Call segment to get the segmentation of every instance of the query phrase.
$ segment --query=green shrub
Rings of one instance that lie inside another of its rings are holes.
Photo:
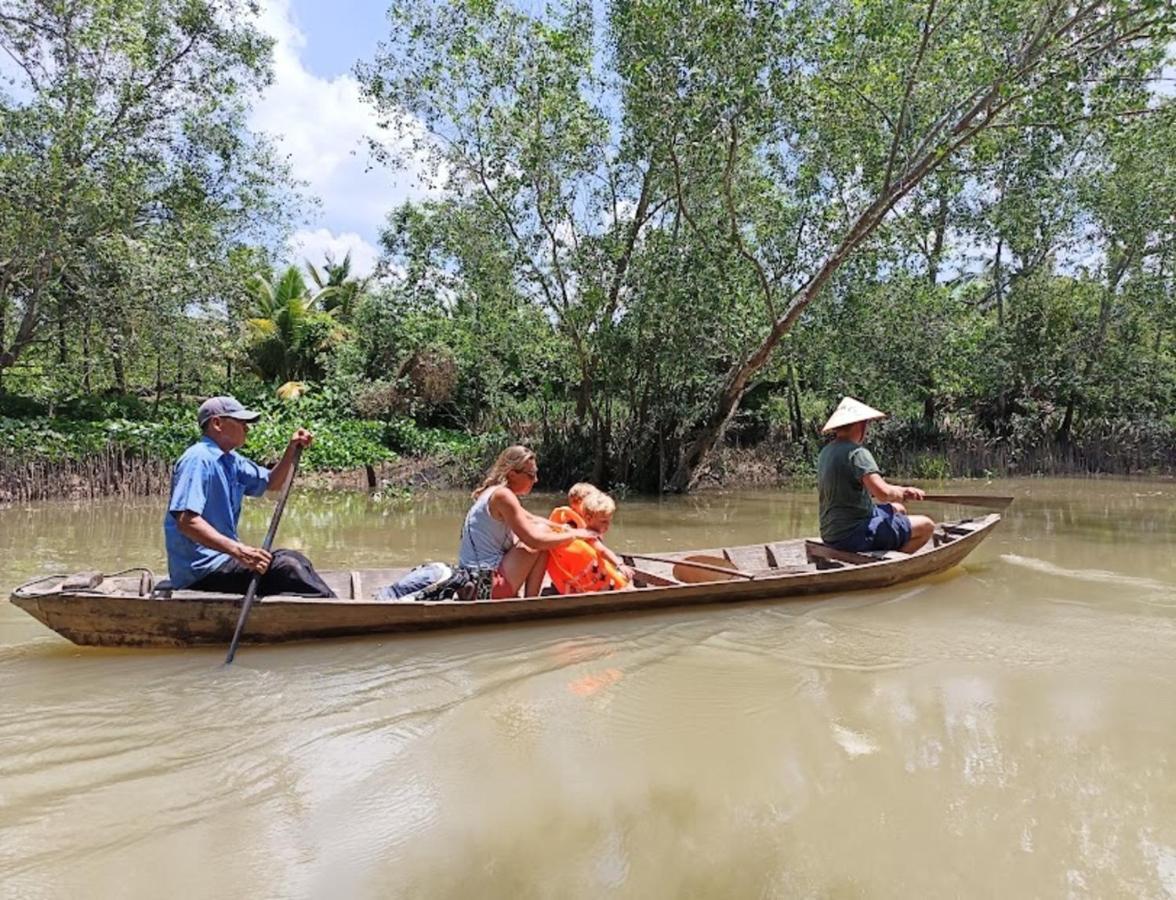
[[[315,440],[303,455],[303,466],[308,470],[346,470],[395,458],[395,454],[382,444],[383,428],[381,423],[361,420],[320,420],[289,416],[267,416],[252,428],[244,452],[261,461],[273,464],[280,458],[296,428],[305,426],[315,434]]]
[[[48,414],[48,406],[43,402],[33,398],[14,394],[0,393],[0,417],[21,418],[41,417]]]
[[[947,459],[943,455],[926,453],[917,455],[910,467],[909,475],[915,478],[929,480],[946,480],[952,477],[951,467]]]
[[[143,420],[151,416],[151,407],[137,396],[121,394],[82,395],[67,399],[56,406],[55,413],[57,417],[74,420],[98,421],[113,419]]]
[[[0,445],[5,446],[5,456],[19,462],[42,460],[53,462],[75,460],[116,447],[146,459],[173,461],[200,436],[192,415],[180,421],[136,421],[121,419],[94,422],[42,417],[30,419],[0,418]],[[384,461],[395,456],[382,442],[384,425],[376,422],[342,419],[334,421],[309,419],[298,416],[267,415],[252,429],[244,452],[263,462],[274,463],[280,458],[294,430],[301,425],[316,433],[316,439],[304,456],[303,465],[308,470],[343,470]]]

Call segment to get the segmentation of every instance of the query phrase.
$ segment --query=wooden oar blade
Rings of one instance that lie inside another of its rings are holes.
[[[924,496],[923,500],[974,506],[996,510],[1005,510],[1016,498],[1012,496],[959,494],[935,494],[929,493]]]
[[[720,582],[734,580],[739,577],[735,571],[737,567],[726,558],[706,555],[695,555],[684,558],[675,565],[672,570],[672,576],[680,582],[693,583]],[[731,575],[715,571],[715,569],[726,569],[731,570]],[[696,563],[707,568],[691,565],[691,563]]]

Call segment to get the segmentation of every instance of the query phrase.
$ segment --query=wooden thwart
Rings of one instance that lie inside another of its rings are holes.
[[[811,560],[821,559],[857,565],[876,563],[880,561],[878,558],[864,554],[834,548],[821,542],[811,541],[805,541],[806,553]]]

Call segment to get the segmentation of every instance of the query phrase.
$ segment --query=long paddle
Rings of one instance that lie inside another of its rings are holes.
[[[303,447],[295,444],[291,471],[286,483],[283,487],[272,516],[267,534],[261,547],[266,551],[270,551],[283,513],[290,490],[296,476]],[[259,586],[261,574],[255,572],[251,579],[244,597],[242,607],[233,637],[225,661],[225,666],[232,663]]]
[[[624,552],[620,556],[630,558],[669,564],[676,567],[680,566],[684,568],[696,569],[741,577],[749,579],[755,579],[756,575],[734,568],[730,568],[696,561],[690,557],[678,559],[660,556],[636,554]]]
[[[935,494],[929,493],[924,495],[923,500],[969,505],[997,510],[1004,510],[1016,499],[1011,496],[988,495],[952,494]]]

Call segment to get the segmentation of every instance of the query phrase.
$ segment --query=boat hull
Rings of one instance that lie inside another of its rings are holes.
[[[380,602],[370,599],[319,599],[279,596],[259,598],[253,606],[243,638],[246,643],[272,643],[386,633],[408,632],[679,608],[703,604],[779,600],[885,587],[939,573],[957,565],[985,539],[1001,518],[995,514],[954,527],[960,530],[940,544],[911,555],[888,553],[886,559],[857,564],[807,563],[803,571],[766,570],[755,577],[699,583],[652,586],[636,590],[498,601]],[[25,587],[14,592],[10,601],[62,636],[79,645],[131,647],[182,647],[229,644],[240,610],[240,599],[227,595],[204,595],[181,591],[167,598],[126,593]],[[771,547],[804,546],[805,541],[731,548],[726,555],[736,562],[751,552],[766,552],[769,562],[774,559]],[[651,580],[668,580],[668,566]],[[379,573],[389,580],[394,569]]]

